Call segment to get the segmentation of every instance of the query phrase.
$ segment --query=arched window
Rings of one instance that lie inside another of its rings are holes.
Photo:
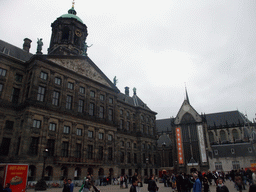
[[[68,171],[67,167],[63,166],[61,169],[62,173],[61,180],[65,179],[66,178],[67,180],[68,175]]]
[[[238,139],[239,139],[239,135],[237,130],[235,129],[233,129],[232,132],[233,137],[234,141]]]
[[[81,176],[81,168],[77,167],[75,169],[74,176],[74,180],[80,180]]]
[[[36,172],[36,167],[34,165],[30,165],[29,167],[28,180],[29,181],[34,181],[35,180]]]
[[[224,141],[228,141],[227,140],[226,134],[224,130],[221,130],[220,133],[220,138],[222,142]]]
[[[209,135],[209,139],[210,143],[214,143],[215,141],[213,132],[210,131],[208,135]]]
[[[51,166],[47,166],[45,170],[45,173],[44,178],[47,182],[48,181],[52,180],[53,172],[53,168]]]

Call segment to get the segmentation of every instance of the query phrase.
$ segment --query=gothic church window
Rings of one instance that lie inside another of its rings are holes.
[[[235,129],[233,129],[232,132],[233,137],[234,141],[239,139],[239,135],[237,130]]]
[[[220,136],[221,142],[228,140],[227,139],[226,134],[224,130],[221,130],[220,132]]]
[[[208,135],[209,135],[209,139],[210,143],[214,143],[215,142],[214,137],[214,136],[213,132],[210,131]]]

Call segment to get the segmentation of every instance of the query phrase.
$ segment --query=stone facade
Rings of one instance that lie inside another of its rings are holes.
[[[72,34],[64,39],[60,36],[52,36],[50,54],[46,55],[41,54],[33,55],[26,50],[20,49],[0,40],[0,50],[10,49],[9,53],[5,51],[0,52],[0,155],[1,163],[24,163],[29,164],[29,180],[40,180],[44,164],[45,166],[45,180],[59,180],[65,178],[80,180],[89,173],[93,174],[95,178],[106,176],[117,177],[123,174],[132,175],[136,170],[143,176],[153,173],[157,173],[158,165],[156,160],[157,154],[157,144],[155,120],[156,113],[149,109],[137,95],[135,89],[132,97],[127,90],[125,95],[116,87],[81,49],[84,38],[79,39],[81,34],[77,32],[76,23],[87,37],[87,28],[72,12],[57,19],[53,26],[53,33],[56,33],[55,26],[62,30],[66,35]],[[46,149],[48,150],[46,159],[43,154]],[[66,30],[71,30],[68,34]]]

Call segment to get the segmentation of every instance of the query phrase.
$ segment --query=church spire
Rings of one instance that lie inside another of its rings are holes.
[[[186,95],[185,100],[187,100],[188,104],[190,104],[188,95],[187,90],[186,83],[185,85],[185,93]]]

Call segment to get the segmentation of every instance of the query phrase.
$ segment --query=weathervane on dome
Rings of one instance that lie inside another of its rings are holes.
[[[75,2],[75,0],[73,0],[72,4],[72,8],[74,8]]]

